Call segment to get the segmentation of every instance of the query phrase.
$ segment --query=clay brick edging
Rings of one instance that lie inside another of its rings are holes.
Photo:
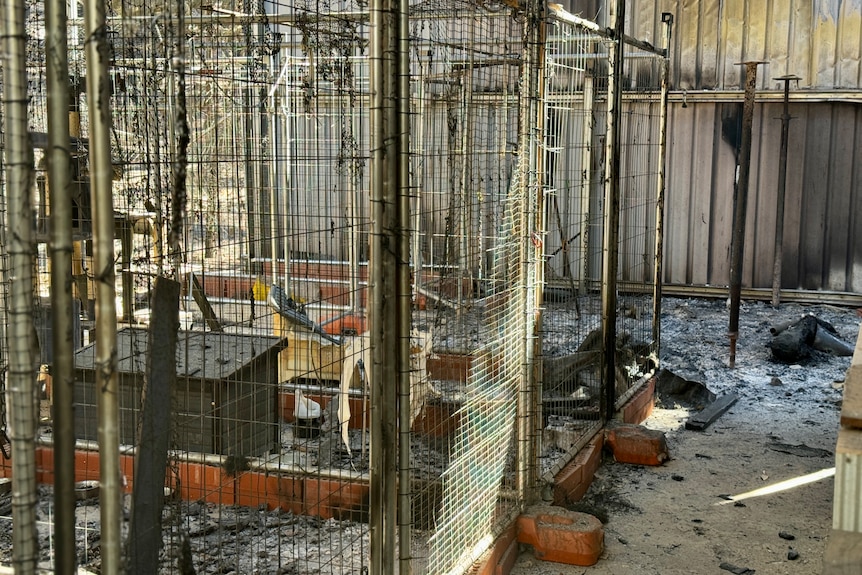
[[[241,473],[235,477],[230,475],[218,464],[182,461],[175,464],[166,477],[166,486],[177,489],[181,499],[227,505],[240,505],[250,507],[265,506],[269,509],[279,508],[297,514],[339,519],[367,520],[370,492],[368,484],[363,482],[287,475],[254,470]],[[98,452],[79,449],[75,451],[75,482],[100,479],[100,460]],[[41,484],[54,484],[53,449],[47,446],[38,446],[36,452],[36,481]],[[134,481],[134,457],[121,454],[120,460],[124,492],[131,493]],[[0,477],[12,477],[11,461],[0,460]]]
[[[609,424],[604,433],[605,447],[610,451],[617,462],[638,465],[658,466],[670,459],[666,438],[663,432],[646,428],[638,425],[628,424]]]
[[[570,462],[556,475],[553,488],[553,502],[556,506],[579,501],[590,487],[595,473],[601,465],[604,436],[601,430],[578,452],[574,459]]]
[[[596,472],[600,466],[605,445],[605,430],[600,430],[556,476],[553,488],[553,505],[560,506],[579,501],[589,488]],[[522,515],[497,539],[485,558],[473,573],[477,575],[509,575],[517,557],[517,542],[529,543],[531,531],[521,532],[522,527],[530,527],[529,520]],[[634,424],[643,422],[652,412],[654,404],[655,379],[653,376],[641,390],[618,412],[624,422]],[[518,526],[517,539],[513,544],[511,533],[513,526]],[[588,555],[591,559],[594,554],[597,561],[602,551],[595,555],[595,547]],[[543,554],[544,559],[549,559],[548,554]],[[601,528],[601,523],[596,521]]]
[[[470,571],[470,575],[509,575],[519,553],[519,546],[517,526],[517,521],[513,521],[509,526],[502,534],[498,536],[480,564]]]
[[[639,424],[646,420],[652,413],[655,403],[655,391],[656,379],[654,375],[647,382],[620,410],[620,419],[626,423]]]

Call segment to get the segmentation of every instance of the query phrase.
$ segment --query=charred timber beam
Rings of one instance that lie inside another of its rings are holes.
[[[741,145],[737,155],[736,170],[737,179],[733,197],[733,226],[732,230],[729,283],[730,313],[728,334],[730,341],[730,354],[729,365],[732,369],[735,365],[736,349],[739,332],[739,312],[741,296],[742,270],[744,263],[744,245],[746,224],[751,153],[755,87],[757,78],[757,67],[764,62],[751,61],[742,63],[745,67],[745,99],[743,108]]]

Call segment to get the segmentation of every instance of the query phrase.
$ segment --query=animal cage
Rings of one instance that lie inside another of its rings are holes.
[[[146,331],[154,321],[150,298],[157,277],[181,281],[178,375],[166,484],[180,496],[167,499],[158,572],[173,573],[188,556],[197,568],[331,574],[362,573],[369,562],[371,451],[380,447],[372,433],[371,356],[371,251],[372,63],[368,5],[350,0],[174,4],[140,0],[109,5],[111,150],[114,197],[121,443],[132,448],[138,443],[138,417],[146,365]],[[402,223],[409,239],[411,292],[409,327],[410,420],[399,422],[407,442],[411,539],[398,544],[415,573],[466,573],[493,540],[598,430],[606,420],[609,385],[617,408],[642,386],[654,369],[658,346],[656,281],[660,247],[664,53],[626,37],[623,73],[611,77],[611,37],[604,29],[552,7],[536,21],[518,4],[461,0],[411,1],[409,16],[409,220]],[[90,98],[80,89],[86,76],[83,24],[75,2],[68,23],[75,181],[79,207],[73,254],[74,295],[82,309],[76,383],[77,480],[97,479],[95,358],[92,340],[95,272],[89,194]],[[31,131],[47,133],[42,10],[32,1],[28,25]],[[43,147],[35,146],[39,258],[34,290],[50,299],[48,241],[52,205]],[[621,92],[618,235],[608,220],[607,181],[609,106],[613,82]],[[90,544],[100,514],[87,505],[75,532],[82,566],[100,566]],[[613,283],[616,309],[605,310],[608,249],[619,256]],[[121,456],[122,473],[131,478],[137,461],[131,448]],[[185,172],[185,205],[176,203],[176,169]],[[40,442],[50,449],[50,420],[41,427]],[[610,324],[616,336],[613,351],[602,340]],[[52,476],[48,457],[41,457],[39,472]],[[188,147],[182,151],[179,134],[188,129]],[[0,562],[11,553],[0,544]]]
[[[546,202],[545,277],[546,310],[543,317],[543,413],[548,422],[544,438],[544,480],[550,480],[570,458],[563,453],[579,447],[578,432],[589,433],[604,417],[599,412],[608,385],[614,388],[615,407],[621,407],[643,383],[656,366],[658,346],[657,269],[661,262],[660,225],[663,159],[663,104],[660,96],[663,78],[663,57],[648,46],[624,42],[623,73],[616,83],[621,91],[619,183],[619,239],[614,247],[618,258],[614,295],[617,305],[610,315],[603,306],[608,279],[604,267],[607,256],[607,155],[609,84],[609,40],[602,31],[561,13],[549,22],[546,46],[545,129]],[[614,372],[608,376],[600,367],[610,350],[602,338],[608,322],[615,327]]]

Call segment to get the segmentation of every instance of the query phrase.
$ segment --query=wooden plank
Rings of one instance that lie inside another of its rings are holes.
[[[721,396],[704,409],[688,419],[684,427],[690,430],[703,431],[729,409],[738,399],[738,395],[734,393]]]
[[[839,430],[835,454],[836,467],[835,471],[833,505],[833,528],[862,534],[862,519],[859,496],[860,488],[862,488],[862,430],[843,428]]]
[[[843,398],[840,419],[841,425],[848,428],[862,429],[862,330],[860,330],[850,368],[848,370],[845,379]]]
[[[834,529],[830,533],[829,540],[823,558],[823,566],[822,575],[862,575],[862,534]]]
[[[192,282],[192,294],[195,301],[198,305],[209,328],[213,331],[220,332],[222,328],[208,299],[196,275],[192,272],[191,276]]]
[[[862,456],[862,430],[844,428],[839,430],[838,438],[836,444],[836,457],[845,456],[853,456],[857,457]],[[854,477],[854,479],[862,479],[862,477]]]

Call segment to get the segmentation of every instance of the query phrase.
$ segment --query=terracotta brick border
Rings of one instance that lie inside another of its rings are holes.
[[[251,507],[278,508],[298,514],[318,516],[324,518],[367,520],[370,490],[365,482],[312,477],[292,476],[257,470],[247,471],[236,477],[228,476],[222,467],[214,464],[181,461],[169,473],[165,484],[176,489],[181,498],[230,505],[236,504]],[[567,541],[573,531],[585,533],[578,541],[596,541],[596,531],[590,527],[580,530],[570,527],[580,520],[569,522],[567,517],[558,522],[550,515],[540,522],[546,532],[543,541],[528,535],[537,531],[524,530],[525,522],[516,520],[500,535],[473,572],[479,575],[509,575],[518,555],[520,542],[539,542],[541,554],[547,559],[568,561],[576,555],[580,561],[590,557],[597,551],[595,545],[585,547],[573,554],[552,542]],[[601,430],[556,477],[553,493],[556,505],[579,500],[589,487],[601,461],[605,433]],[[655,381],[651,381],[620,410],[621,418],[630,423],[640,423],[652,410]],[[99,480],[99,455],[97,451],[76,450],[75,481]],[[36,478],[39,483],[54,483],[53,448],[39,445],[36,454]],[[130,492],[133,487],[133,456],[123,455],[120,459],[125,491]],[[428,428],[436,428],[449,415],[445,409],[426,414]],[[466,361],[460,357],[453,361],[448,357],[443,360],[454,374],[462,373]],[[10,477],[12,470],[10,461],[0,458],[0,477]],[[292,405],[281,404],[282,413],[288,416]],[[456,430],[456,423],[444,426],[448,432]],[[419,423],[417,431],[422,431],[423,424]]]
[[[580,500],[591,484],[595,473],[601,464],[605,432],[601,429],[578,453],[575,458],[556,475],[553,490],[553,505],[562,505]],[[474,572],[480,575],[509,575],[517,555],[509,563],[503,560],[511,550],[510,527],[495,542],[490,550]],[[619,410],[619,419],[626,423],[635,424],[641,423],[651,414],[654,404],[655,379],[654,377]],[[520,523],[516,519],[515,526]],[[545,558],[550,559],[546,553]],[[519,540],[524,536],[519,535]]]

